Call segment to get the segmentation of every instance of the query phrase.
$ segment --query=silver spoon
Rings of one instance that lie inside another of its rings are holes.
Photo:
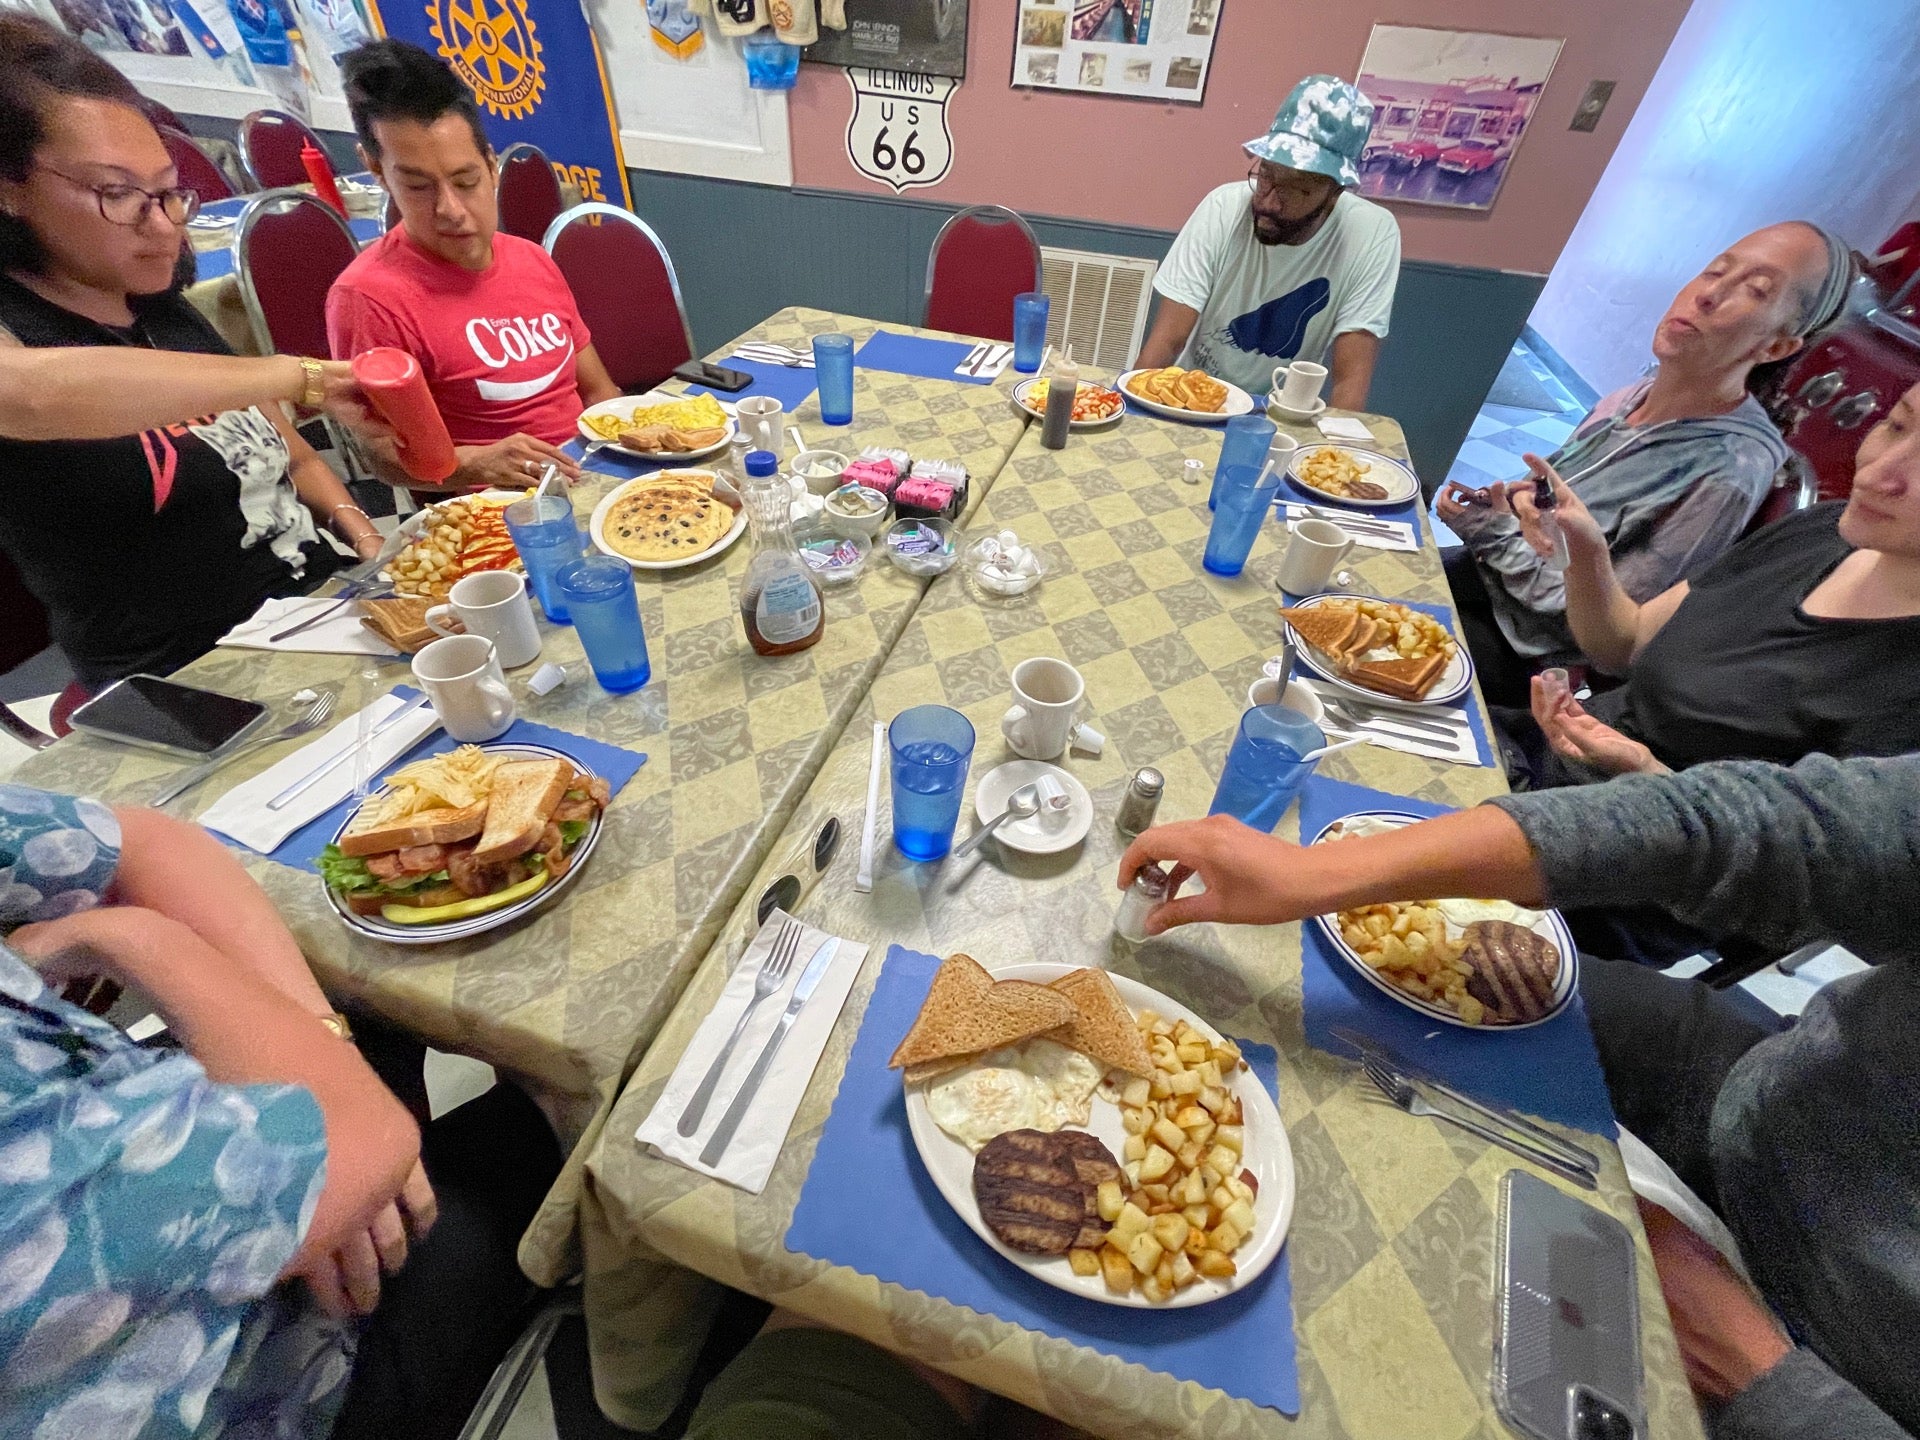
[[[1029,784],[1019,788],[1008,797],[1006,808],[990,822],[972,835],[952,852],[954,858],[961,858],[973,851],[1004,822],[1011,818],[1028,819],[1039,812],[1040,802],[1037,784]]]

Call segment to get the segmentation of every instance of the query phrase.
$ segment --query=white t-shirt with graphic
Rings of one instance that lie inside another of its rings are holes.
[[[1398,223],[1387,209],[1344,191],[1322,227],[1302,245],[1264,245],[1253,234],[1249,185],[1238,181],[1217,187],[1205,197],[1176,238],[1155,279],[1155,289],[1163,296],[1201,312],[1178,363],[1236,384],[1258,398],[1271,389],[1273,368],[1296,358],[1325,364],[1335,336],[1360,330],[1384,337],[1388,330],[1400,259]]]

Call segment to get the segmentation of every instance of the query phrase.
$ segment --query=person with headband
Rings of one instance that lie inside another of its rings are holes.
[[[1643,604],[1703,570],[1742,536],[1789,455],[1784,441],[1754,393],[1816,333],[1841,317],[1856,271],[1845,242],[1810,222],[1789,222],[1766,227],[1734,243],[1681,290],[1655,329],[1651,348],[1658,365],[1651,375],[1604,398],[1546,463],[1578,494],[1606,541],[1619,582],[1633,601]],[[1438,495],[1435,513],[1465,541],[1445,565],[1463,630],[1489,703],[1526,706],[1531,673],[1582,658],[1566,615],[1566,588],[1560,571],[1526,541],[1512,505],[1515,491],[1533,492],[1534,480],[1524,478],[1479,492],[1449,482]]]

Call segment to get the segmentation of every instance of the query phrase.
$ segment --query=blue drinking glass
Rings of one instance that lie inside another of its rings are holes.
[[[1208,572],[1227,577],[1239,575],[1272,505],[1280,481],[1277,473],[1265,472],[1264,458],[1259,466],[1232,467],[1220,478],[1217,507],[1213,515],[1202,564]],[[1266,473],[1264,484],[1259,478]]]
[[[1014,350],[1013,369],[1025,373],[1037,372],[1044,352],[1050,306],[1048,296],[1041,292],[1027,292],[1015,295],[1013,316]]]
[[[894,843],[901,852],[914,860],[936,860],[950,851],[975,740],[974,729],[964,716],[949,707],[927,704],[902,711],[889,726]]]
[[[1256,471],[1264,464],[1277,430],[1275,423],[1261,414],[1248,414],[1230,419],[1226,424],[1220,457],[1217,463],[1208,502],[1210,510],[1216,509],[1223,475],[1231,468],[1253,466]]]
[[[555,582],[571,614],[572,621],[599,684],[610,693],[623,694],[645,685],[652,674],[631,568],[623,561],[597,554],[568,563],[559,571]]]
[[[852,338],[844,334],[832,333],[815,336],[812,342],[821,415],[823,423],[837,426],[850,424],[853,418],[854,370]]]
[[[549,495],[536,498],[531,495],[506,507],[503,520],[525,567],[528,583],[548,620],[555,623],[569,623],[569,610],[554,581],[561,567],[584,556],[581,533],[576,527],[572,502],[564,496]]]
[[[1322,731],[1298,711],[1280,704],[1249,708],[1243,714],[1208,814],[1227,814],[1260,831],[1271,833],[1317,762],[1302,762],[1301,758],[1326,744]]]

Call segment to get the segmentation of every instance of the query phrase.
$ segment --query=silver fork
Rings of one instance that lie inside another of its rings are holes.
[[[1522,1140],[1434,1106],[1421,1096],[1410,1079],[1391,1070],[1372,1056],[1362,1060],[1363,1071],[1386,1098],[1403,1111],[1418,1117],[1445,1120],[1587,1189],[1597,1189],[1597,1180],[1590,1173]]]
[[[797,921],[789,919],[785,923],[757,974],[752,996],[723,1047],[688,1104],[676,1127],[681,1136],[690,1136],[695,1132],[714,1093],[726,1065],[752,1014],[762,1000],[779,989],[791,967],[803,929]]]
[[[1423,735],[1430,735],[1457,742],[1461,739],[1459,728],[1440,722],[1378,711],[1362,712],[1359,707],[1321,692],[1320,698],[1325,709],[1335,720],[1355,729],[1396,726]]]
[[[329,689],[319,693],[317,697],[300,715],[276,732],[247,741],[227,754],[197,766],[160,793],[150,803],[156,807],[163,806],[239,756],[257,748],[308,733],[326,722],[334,711],[337,695],[336,691]]]

